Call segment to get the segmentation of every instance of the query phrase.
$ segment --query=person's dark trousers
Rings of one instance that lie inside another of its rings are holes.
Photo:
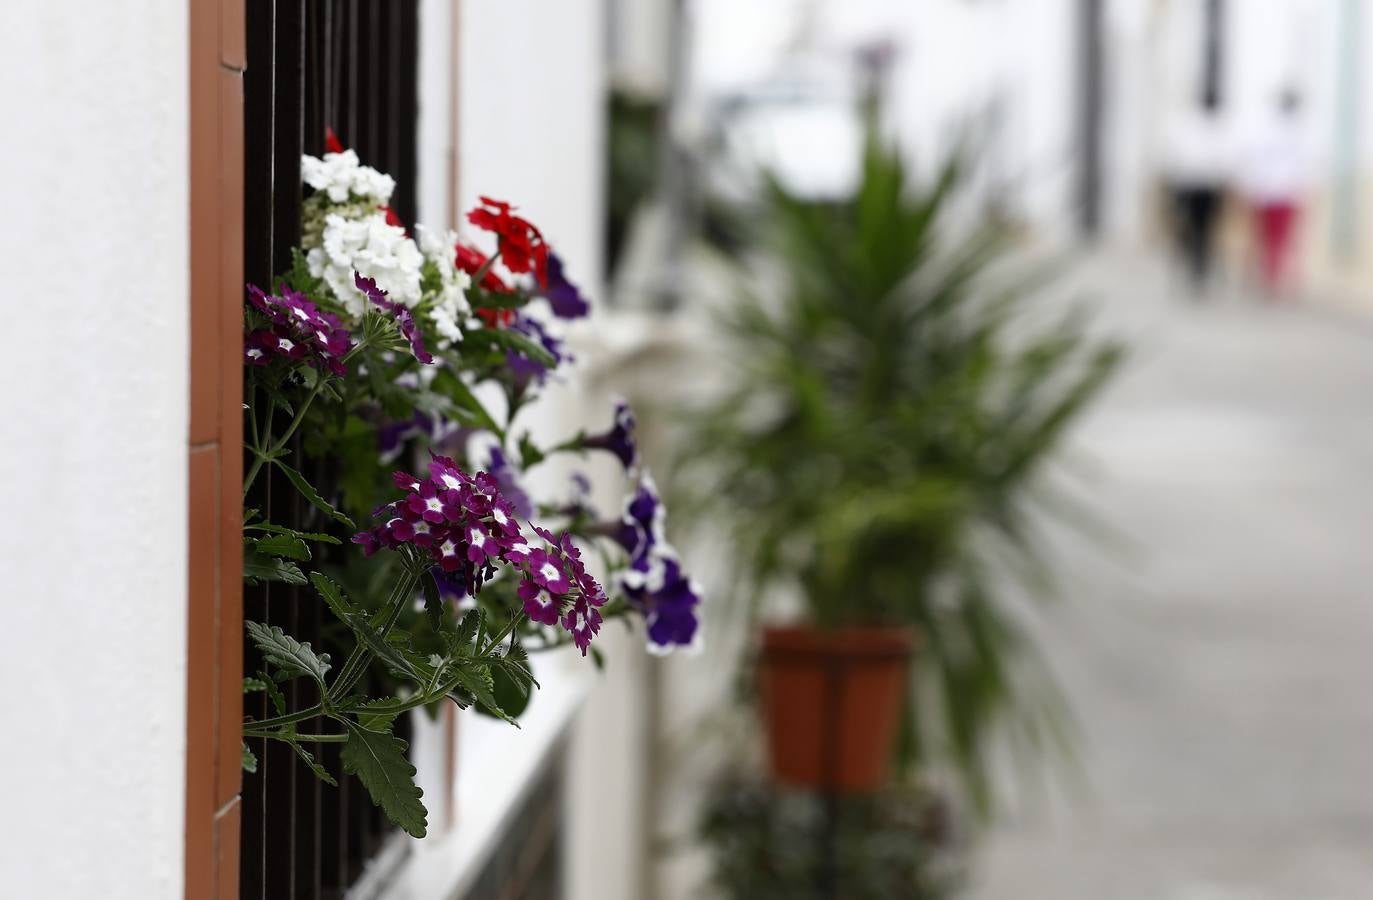
[[[1196,185],[1180,185],[1173,188],[1175,212],[1175,231],[1180,252],[1195,286],[1199,288],[1204,286],[1210,275],[1213,259],[1214,234],[1221,204],[1222,194],[1219,187]]]

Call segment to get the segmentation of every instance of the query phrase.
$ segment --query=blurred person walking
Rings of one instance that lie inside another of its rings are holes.
[[[1241,188],[1249,207],[1255,242],[1259,250],[1259,268],[1264,289],[1271,295],[1277,295],[1283,286],[1294,232],[1298,223],[1302,195],[1307,186],[1307,163],[1301,117],[1301,98],[1295,90],[1287,89],[1279,95],[1273,109],[1246,149],[1241,172]]]
[[[1216,230],[1223,204],[1228,173],[1233,163],[1224,124],[1217,105],[1205,102],[1182,109],[1174,116],[1165,133],[1163,168],[1171,203],[1173,235],[1184,266],[1198,295],[1208,286],[1213,267]]]

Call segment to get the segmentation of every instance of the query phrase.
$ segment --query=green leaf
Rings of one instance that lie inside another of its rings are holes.
[[[437,632],[441,631],[444,608],[437,583],[432,573],[428,571],[420,577],[425,599],[425,610],[433,630]]]
[[[310,752],[294,741],[288,741],[291,747],[301,759],[319,779],[332,786],[337,787],[337,781]]]
[[[371,731],[350,720],[345,720],[348,738],[341,755],[345,771],[358,777],[370,794],[375,804],[381,808],[391,822],[418,839],[424,837],[427,829],[427,812],[421,801],[422,791],[413,781],[416,771],[405,756],[406,743],[393,735]]]
[[[500,435],[502,430],[468,386],[457,374],[449,368],[439,369],[431,384],[431,390],[448,398],[461,418],[466,418],[470,423]]]
[[[321,496],[298,471],[279,459],[274,459],[273,463],[283,471],[296,489],[307,501],[321,511],[347,526],[349,529],[357,527],[350,518],[336,509]]]
[[[511,350],[550,369],[556,367],[557,359],[540,345],[517,332],[504,329],[483,328],[465,332],[465,341],[475,344],[481,344],[503,350]]]
[[[268,681],[263,679],[252,677],[243,677],[243,692],[246,694],[261,691],[266,691],[268,688]]]
[[[490,669],[487,665],[458,663],[452,670],[452,675],[457,684],[481,706],[483,712],[506,721],[518,727],[516,720],[504,710],[495,695],[495,683]]]
[[[311,559],[311,555],[307,545],[301,540],[293,535],[283,534],[274,534],[266,537],[245,539],[245,543],[260,553],[276,557],[283,557],[303,561]]]
[[[328,654],[316,655],[308,643],[302,643],[287,634],[278,626],[269,626],[249,621],[244,623],[251,640],[263,655],[264,659],[289,677],[309,676],[324,690],[325,675],[330,669]]]
[[[267,677],[265,673],[259,672],[273,708],[277,715],[284,715],[286,712],[286,701],[283,693],[275,681]],[[288,727],[294,728],[294,725]]]
[[[256,756],[244,741],[242,748],[241,764],[244,771],[255,774],[258,769],[258,761]]]
[[[304,573],[293,563],[274,557],[250,552],[244,553],[243,566],[243,578],[250,583],[265,581],[279,582],[296,585],[303,585],[307,583]]]
[[[320,572],[311,572],[310,581],[338,619],[346,623],[350,622],[360,611],[349,600],[339,585]]]
[[[370,731],[381,732],[389,732],[397,715],[404,711],[401,707],[404,701],[397,698],[387,698],[368,701],[352,710],[357,716],[359,724],[364,728]]]
[[[313,541],[337,545],[342,544],[340,540],[332,535],[314,532],[304,532],[267,522],[244,525],[244,531],[258,530],[276,534],[289,535],[304,541]]]

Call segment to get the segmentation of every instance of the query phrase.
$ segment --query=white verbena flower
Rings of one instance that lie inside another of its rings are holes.
[[[391,300],[412,308],[421,301],[421,270],[424,257],[402,228],[386,224],[384,214],[379,212],[355,221],[333,213],[326,217],[321,245],[310,250],[306,258],[311,275],[322,278],[352,317],[360,317],[367,309],[368,299],[354,285],[354,273],[373,279]]]
[[[416,230],[419,248],[426,260],[434,265],[439,275],[441,286],[434,306],[430,312],[430,317],[442,339],[440,346],[445,347],[462,339],[461,323],[469,317],[471,311],[464,292],[472,284],[469,274],[457,269],[455,263],[455,247],[458,238],[456,232],[449,230],[435,231],[418,224]]]
[[[307,154],[302,156],[301,167],[303,181],[314,189],[327,195],[333,203],[343,203],[349,200],[350,196],[365,199],[375,205],[386,205],[389,201],[396,185],[393,178],[370,167],[361,165],[355,151],[349,149],[339,153],[327,153],[320,159]]]

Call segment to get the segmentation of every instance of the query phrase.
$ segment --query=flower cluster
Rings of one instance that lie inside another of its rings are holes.
[[[416,228],[419,249],[437,279],[434,295],[434,303],[428,314],[441,339],[441,347],[462,341],[462,325],[471,313],[464,291],[471,285],[471,275],[457,266],[455,258],[448,250],[457,243],[457,234],[449,229],[438,233],[419,224]]]
[[[677,647],[696,647],[699,634],[697,608],[700,602],[700,587],[684,574],[677,554],[665,538],[665,510],[651,476],[645,472],[640,476],[636,492],[627,500],[618,530],[618,540],[630,555],[629,567],[618,575],[619,586],[627,598],[645,617],[650,650],[659,653],[666,653]]]
[[[508,203],[483,196],[479,198],[482,205],[468,213],[468,219],[474,226],[493,233],[497,236],[499,254],[506,268],[513,274],[524,274],[533,271],[539,285],[546,286],[548,278],[549,248],[538,229],[529,221],[513,213],[514,206]]]
[[[349,149],[324,154],[322,158],[304,155],[301,162],[302,180],[313,189],[326,195],[333,203],[340,204],[351,200],[367,203],[379,207],[388,203],[396,186],[393,178],[371,167],[361,165],[356,152]]]
[[[602,620],[598,610],[607,601],[603,588],[586,570],[578,549],[567,534],[557,537],[545,529],[533,528],[539,539],[531,543],[522,530],[512,504],[503,495],[498,478],[484,471],[469,476],[451,458],[432,456],[429,478],[421,480],[405,472],[394,472],[395,483],[406,492],[404,497],[375,511],[382,523],[353,537],[369,557],[379,549],[411,546],[432,557],[441,581],[459,586],[472,596],[504,566],[514,570],[521,580],[517,590],[529,619],[547,625],[562,624],[584,655]]]
[[[360,319],[367,307],[367,296],[356,287],[355,276],[359,274],[374,281],[392,299],[408,308],[416,306],[422,298],[422,267],[425,259],[413,241],[407,237],[403,228],[387,224],[384,213],[375,211],[361,218],[351,218],[333,211],[326,215],[320,244],[307,249],[306,258],[310,275],[323,280],[338,301],[352,317]]]
[[[245,340],[245,363],[264,366],[276,358],[303,360],[315,368],[326,369],[341,376],[344,372],[343,358],[351,347],[351,336],[338,318],[327,312],[321,311],[301,294],[284,287],[280,296],[269,295],[256,286],[248,285],[249,302],[271,322],[269,327],[252,331]]]

